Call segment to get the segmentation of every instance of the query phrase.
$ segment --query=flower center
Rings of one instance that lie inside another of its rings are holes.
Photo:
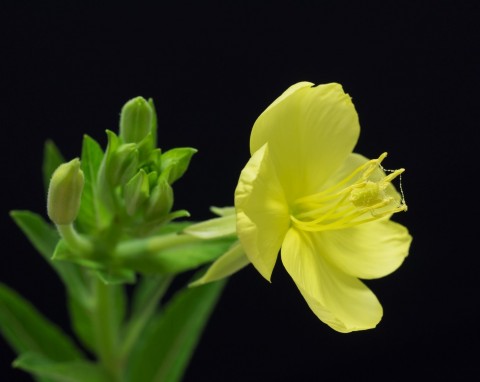
[[[407,210],[400,182],[400,195],[395,189],[391,182],[403,173],[405,169],[391,170],[386,170],[380,165],[388,153],[383,153],[379,158],[371,160],[360,166],[338,183],[318,193],[297,199],[293,205],[291,219],[294,225],[300,229],[307,231],[321,231],[346,228],[376,220],[395,213]]]

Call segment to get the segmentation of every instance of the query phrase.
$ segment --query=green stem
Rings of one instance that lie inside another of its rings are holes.
[[[114,291],[115,286],[109,286],[97,277],[95,277],[94,285],[95,299],[93,315],[93,324],[96,342],[97,355],[101,363],[113,378],[112,381],[117,382],[122,382],[121,363],[117,353],[118,337],[118,327],[114,315],[115,306]]]
[[[150,278],[148,287],[148,291],[140,306],[136,309],[125,330],[126,334],[121,347],[120,354],[122,355],[122,359],[126,359],[151,317],[155,312],[161,298],[165,293],[174,278],[173,276],[149,276]]]
[[[94,248],[92,243],[86,238],[78,233],[75,229],[72,223],[65,225],[58,225],[56,226],[59,233],[65,242],[71,250],[77,253],[87,254],[87,255],[92,253]]]

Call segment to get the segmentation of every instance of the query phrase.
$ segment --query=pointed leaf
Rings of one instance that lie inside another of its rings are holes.
[[[35,309],[33,305],[7,286],[0,284],[0,331],[11,346],[18,354],[28,351],[34,351],[57,361],[65,361],[77,359],[82,357],[82,353],[78,350],[69,337],[64,334],[57,326],[48,320]]]
[[[99,226],[101,219],[101,206],[95,192],[98,171],[102,161],[104,153],[100,145],[93,139],[87,135],[84,135],[82,147],[81,162],[81,167],[84,173],[85,183],[82,196],[81,207],[77,218],[77,222],[82,229],[82,230],[87,232],[95,230]]]
[[[183,147],[181,148],[176,148],[169,150],[161,155],[161,168],[162,172],[160,176],[165,177],[169,184],[173,184],[177,180],[183,176],[187,169],[189,165],[190,161],[192,157],[197,151],[196,149],[188,147]]]
[[[132,292],[132,300],[130,308],[130,313],[128,321],[124,328],[124,334],[122,344],[121,353],[124,358],[128,358],[132,347],[143,334],[146,327],[155,313],[160,301],[168,289],[174,277],[170,276],[153,275],[151,276],[142,276],[135,286]]]
[[[10,215],[29,240],[34,247],[52,267],[57,272],[67,288],[69,293],[75,298],[82,299],[88,298],[85,295],[86,288],[82,271],[79,267],[74,264],[63,262],[56,262],[51,260],[60,237],[56,229],[48,223],[38,214],[28,211],[15,210],[10,212]]]
[[[172,382],[180,381],[195,349],[200,339],[202,333],[225,285],[225,281],[219,281],[192,289],[183,289],[177,293],[168,305],[163,313],[154,319],[145,334],[137,344],[132,353],[131,362],[128,369],[127,376],[127,381]]]
[[[125,284],[131,284],[135,283],[136,277],[135,272],[128,269],[110,269],[106,270],[98,270],[97,273],[98,277],[106,284],[112,285]]]
[[[94,353],[96,349],[96,343],[95,336],[91,322],[91,317],[92,313],[91,309],[78,301],[72,298],[68,298],[67,301],[70,316],[71,324],[73,330],[76,336],[83,346],[91,352]]]
[[[94,363],[82,360],[78,360],[67,362],[55,362],[48,358],[36,353],[29,352],[22,355],[14,361],[14,367],[18,368],[33,374],[38,377],[46,377],[55,382],[107,382],[111,381],[108,375],[98,366]]]
[[[89,328],[89,324],[88,318],[90,314],[89,307],[91,300],[88,276],[82,268],[75,264],[70,262],[54,261],[51,259],[58,244],[60,244],[59,237],[57,230],[45,221],[41,216],[29,211],[12,211],[11,216],[35,248],[53,268],[57,273],[66,287],[69,296],[68,301],[70,316],[72,322],[72,326],[75,332],[84,345],[91,350],[93,341]]]
[[[145,274],[176,274],[196,268],[199,266],[214,260],[226,252],[235,239],[223,239],[207,240],[200,242],[183,244],[163,249],[154,253],[148,251],[130,256],[127,255],[121,258],[123,266]]]

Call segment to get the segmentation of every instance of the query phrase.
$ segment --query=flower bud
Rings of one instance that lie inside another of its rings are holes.
[[[150,196],[146,213],[146,218],[149,220],[154,220],[163,217],[169,213],[173,205],[174,198],[173,191],[171,187],[167,181],[163,178],[159,178],[157,185],[153,189]]]
[[[138,151],[134,143],[120,145],[107,159],[107,178],[110,183],[110,185],[115,186],[126,183],[136,172],[138,164]]]
[[[84,176],[83,172],[80,168],[80,160],[76,158],[68,162],[60,165],[54,172],[50,181],[47,199],[47,212],[50,219],[57,225],[66,225],[72,223],[76,218],[80,209],[81,199],[84,183]]]
[[[155,120],[155,114],[150,103],[146,101],[143,97],[136,97],[127,102],[122,109],[120,119],[120,130],[119,134],[124,143],[138,143],[150,133]]]
[[[124,195],[126,210],[128,215],[133,216],[137,211],[149,197],[149,187],[148,176],[142,168],[134,177],[127,182],[124,188]]]

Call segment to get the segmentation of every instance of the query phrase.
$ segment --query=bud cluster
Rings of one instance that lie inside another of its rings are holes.
[[[136,97],[127,102],[122,108],[118,135],[112,131],[106,130],[108,142],[105,152],[92,138],[85,136],[82,149],[82,156],[59,166],[52,175],[49,188],[47,208],[50,219],[58,226],[71,226],[68,231],[64,229],[59,232],[71,232],[74,222],[79,234],[101,244],[105,251],[114,248],[117,243],[133,238],[146,237],[153,235],[167,223],[176,218],[190,216],[186,210],[172,211],[174,200],[172,184],[184,174],[196,149],[186,147],[176,148],[163,152],[157,146],[157,121],[155,108],[152,100]],[[75,247],[74,243],[69,247]]]

